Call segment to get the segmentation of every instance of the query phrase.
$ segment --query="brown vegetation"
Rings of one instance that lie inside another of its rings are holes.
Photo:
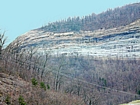
[[[118,58],[118,54],[113,58],[109,57],[104,59],[88,55],[86,56],[79,55],[78,53],[72,56],[59,55],[52,56],[46,51],[44,55],[37,54],[37,49],[34,47],[30,47],[25,49],[21,47],[21,43],[18,39],[14,44],[9,45],[7,48],[2,50],[2,46],[0,46],[0,55],[2,56],[2,60],[0,62],[1,66],[0,73],[0,99],[2,103],[22,104],[37,105],[47,105],[45,104],[54,105],[110,105],[119,105],[117,104],[128,102],[136,99],[140,99],[140,83],[139,85],[140,77],[139,75],[140,71],[140,59],[136,58],[130,59]],[[77,17],[72,19],[70,17],[67,21],[63,21],[49,24],[49,25],[41,28],[41,30],[57,32],[77,31],[82,30],[92,30],[103,28],[110,28],[128,24],[133,21],[140,17],[140,11],[140,3],[130,5],[126,6],[112,10],[108,10],[107,12],[96,15],[88,16],[81,19]],[[42,47],[46,47],[45,45]],[[135,11],[132,10],[135,9]]]
[[[23,97],[26,104],[29,105],[62,105],[84,105],[84,103],[81,99],[76,96],[68,94],[65,94],[60,92],[56,92],[52,90],[46,90],[46,91],[38,86],[40,85],[35,86],[30,83],[32,82],[28,82],[24,80],[18,76],[16,76],[13,74],[8,74],[9,72],[4,69],[2,71],[2,66],[1,64],[0,73],[0,104],[5,105],[20,105],[19,102],[19,97],[21,96]],[[11,104],[8,104],[9,103]]]
[[[51,90],[45,91],[39,87],[35,88],[34,86],[33,90],[36,90],[31,93],[34,97],[34,98],[30,100],[34,100],[34,99],[38,102],[45,102],[46,99],[44,95],[46,92],[50,92],[47,94],[62,94],[62,97],[58,96],[59,97],[60,98],[57,99],[62,101],[56,101],[59,103],[67,103],[66,99],[64,99],[66,93],[71,96],[76,95],[77,99],[82,98],[82,100],[80,101],[76,101],[81,104],[83,103],[83,102],[88,105],[98,105],[102,104],[105,105],[118,104],[126,102],[137,99],[140,99],[139,93],[140,89],[139,80],[140,82],[139,72],[140,68],[139,66],[140,60],[138,59],[126,59],[110,58],[102,59],[96,58],[92,56],[73,56],[69,57],[65,56],[56,56],[58,57],[50,56],[47,52],[46,55],[38,55],[35,53],[33,53],[37,50],[34,48],[28,49],[27,51],[22,49],[20,53],[16,53],[15,54],[16,50],[11,53],[10,48],[9,50],[7,46],[6,52],[3,54],[3,61],[2,63],[5,68],[8,72],[8,73],[16,75],[22,78],[27,81],[31,82],[31,79],[34,78],[40,82],[44,82],[47,87],[48,84],[51,88]],[[34,95],[39,93],[42,100],[43,101],[37,101],[39,99]],[[46,101],[54,100],[57,96],[53,97]],[[74,99],[71,103],[75,103]],[[66,100],[63,102],[62,100]]]

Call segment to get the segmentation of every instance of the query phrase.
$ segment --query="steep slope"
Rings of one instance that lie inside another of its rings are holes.
[[[1,67],[0,69],[0,105],[19,105],[19,97],[22,96],[27,105],[60,105],[84,105],[84,102],[79,98],[75,96],[71,95],[71,96],[68,94],[64,94],[59,92],[55,92],[51,90],[44,91],[43,89],[39,88],[39,86],[36,87],[31,84],[31,83],[26,81],[19,77],[15,75],[10,75],[6,73],[1,73]],[[26,105],[26,104],[22,104],[22,105]]]
[[[20,42],[21,46],[21,48],[27,48],[32,46],[36,46],[37,49],[38,47],[38,53],[43,53],[45,49],[46,50],[50,50],[51,48],[51,54],[54,55],[58,54],[57,55],[61,54],[69,56],[76,55],[88,55],[100,57],[106,57],[111,56],[109,57],[134,58],[139,58],[140,56],[139,54],[140,50],[140,20],[138,20],[128,25],[119,27],[118,28],[106,29],[108,30],[101,29],[94,31],[88,31],[72,32],[60,33],[41,31],[40,29],[32,30],[29,32],[25,33],[25,34],[20,36],[12,43],[13,45]]]

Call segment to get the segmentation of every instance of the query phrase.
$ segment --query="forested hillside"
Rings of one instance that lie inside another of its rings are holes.
[[[32,30],[20,36],[8,46],[4,49],[1,45],[0,54],[1,58],[0,63],[0,84],[0,99],[3,103],[7,103],[7,99],[6,95],[11,97],[11,102],[16,105],[21,97],[18,95],[22,95],[28,105],[97,105],[118,105],[123,103],[127,103],[133,100],[140,100],[140,83],[139,85],[140,78],[139,73],[140,75],[140,3],[135,3],[114,9],[106,10],[108,11],[98,14],[94,14],[87,16],[81,18],[81,17],[70,18],[52,23],[37,29]],[[22,88],[19,83],[23,81],[24,84]],[[4,42],[4,35],[1,39],[2,43]],[[8,91],[9,87],[16,88]],[[15,92],[18,87],[19,92],[15,93]],[[13,82],[10,81],[13,79]],[[29,84],[30,86],[25,85]]]
[[[62,32],[77,31],[81,30],[86,31],[93,31],[99,29],[105,29],[117,27],[129,24],[140,18],[140,3],[134,3],[136,4],[125,5],[127,6],[120,7],[113,9],[109,9],[105,12],[103,12],[99,14],[94,14],[94,13],[88,16],[80,17],[69,18],[65,20],[57,21],[58,22],[49,23],[48,25],[44,26],[43,26],[39,29],[44,30],[50,32]]]

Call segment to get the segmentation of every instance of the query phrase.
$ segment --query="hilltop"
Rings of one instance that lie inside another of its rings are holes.
[[[135,21],[140,18],[140,3],[133,3],[135,4],[124,5],[126,6],[116,8],[114,9],[109,9],[106,11],[99,14],[96,14],[92,13],[91,15],[82,17],[78,17],[70,18],[70,17],[67,19],[51,23],[50,23],[47,25],[40,28],[38,29],[48,32],[54,32],[58,33],[61,32],[65,32],[76,31],[76,32],[81,30],[86,31],[92,31],[100,29],[105,29],[114,28],[127,25]]]

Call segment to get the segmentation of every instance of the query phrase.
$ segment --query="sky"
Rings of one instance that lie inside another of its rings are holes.
[[[19,36],[33,29],[39,28],[42,26],[46,25],[51,22],[60,21],[58,20],[66,19],[69,17],[74,17],[79,16],[81,17],[92,14],[93,13],[98,14],[109,9],[114,9],[114,8],[123,6],[129,4],[140,2],[140,0],[0,0],[0,33],[3,33],[5,30],[5,36],[7,37],[7,41],[6,43],[7,45],[14,40]]]

